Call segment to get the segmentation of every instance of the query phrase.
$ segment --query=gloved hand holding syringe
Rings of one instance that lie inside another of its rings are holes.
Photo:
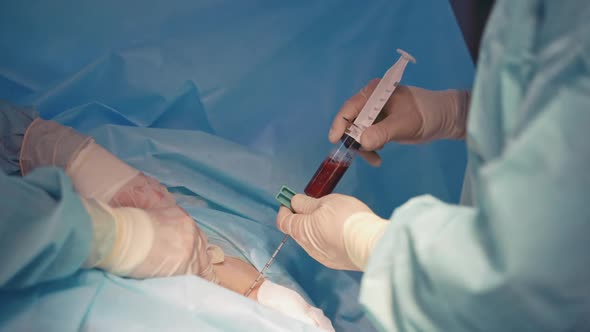
[[[391,95],[399,85],[405,69],[409,61],[416,63],[415,59],[405,51],[398,48],[397,52],[401,55],[397,62],[387,71],[369,98],[356,119],[345,119],[350,125],[341,139],[341,143],[332,150],[328,157],[324,160],[307,185],[304,191],[306,195],[317,198],[330,194],[334,189],[352,162],[360,147],[360,138],[363,131],[372,125]],[[245,294],[247,297],[257,285],[289,237],[286,235]],[[290,208],[289,201],[295,193],[284,187],[276,198],[284,205]]]

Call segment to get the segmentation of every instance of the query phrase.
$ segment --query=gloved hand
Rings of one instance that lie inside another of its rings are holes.
[[[165,186],[155,179],[142,173],[139,173],[119,189],[109,202],[109,205],[116,207],[133,207],[145,209],[172,207],[176,205],[176,201],[173,195],[169,192]],[[72,173],[75,174],[75,173],[72,169]]]
[[[130,166],[94,142],[93,138],[80,134],[71,128],[63,126],[53,121],[36,118],[26,130],[20,154],[21,171],[24,176],[35,168],[42,166],[56,166],[62,168],[71,178],[77,192],[83,197],[108,202],[113,206],[126,206],[146,209],[150,208],[171,207],[176,204],[174,198],[163,185],[156,180],[143,174],[138,170]]]
[[[335,331],[330,320],[324,315],[323,311],[318,308],[312,306],[298,293],[290,289],[274,283],[268,280],[264,280],[257,290],[257,301],[262,304],[283,313],[296,319],[307,323],[326,331]]]
[[[329,194],[318,199],[297,193],[291,200],[291,205],[295,213],[284,207],[281,207],[277,216],[277,226],[283,232],[289,235],[312,257],[327,267],[344,270],[363,270],[373,248],[384,232],[389,222],[379,217],[366,205],[354,197],[337,194]]]
[[[163,208],[147,210],[126,207],[120,208],[112,208],[100,201],[83,199],[82,200],[93,222],[93,241],[90,254],[85,264],[86,269],[96,267],[117,275],[140,279],[147,278],[190,274],[200,276],[207,280],[217,283],[217,279],[212,266],[218,260],[223,260],[223,253],[220,248],[208,244],[208,239],[186,212],[179,207]]]
[[[470,98],[470,92],[466,91],[455,90],[433,91],[416,87],[399,85],[383,108],[376,122],[362,133],[360,140],[362,148],[360,153],[371,165],[378,166],[381,162],[381,158],[374,151],[382,148],[386,143],[393,141],[406,144],[422,143],[442,138],[457,139],[464,138],[466,131],[466,121]],[[329,140],[333,143],[338,142],[347,128],[357,116],[378,84],[381,79],[374,79],[358,93],[349,99],[340,110],[333,121],[329,134]]]

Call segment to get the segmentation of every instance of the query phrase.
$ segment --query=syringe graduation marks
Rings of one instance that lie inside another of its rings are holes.
[[[371,126],[381,111],[386,102],[399,84],[406,66],[409,61],[416,63],[414,58],[403,50],[397,49],[398,53],[402,55],[393,66],[389,68],[352,124],[348,118],[343,117],[350,125],[341,139],[340,145],[334,149],[330,154],[322,163],[312,178],[307,185],[304,191],[308,196],[319,198],[331,193],[350,165],[357,151],[360,147],[360,136],[365,129]],[[289,236],[287,235],[272,255],[252,285],[245,294],[247,296],[250,294],[287,240]]]

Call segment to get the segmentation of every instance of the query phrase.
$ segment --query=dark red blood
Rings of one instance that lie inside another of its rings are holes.
[[[311,197],[318,198],[330,194],[334,189],[348,168],[350,164],[339,163],[334,161],[329,157],[324,160],[304,190],[305,194]]]

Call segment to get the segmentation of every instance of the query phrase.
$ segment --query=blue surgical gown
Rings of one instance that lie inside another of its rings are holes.
[[[430,196],[412,198],[393,212],[390,225],[371,256],[363,279],[360,300],[380,330],[391,331],[590,331],[590,3],[586,0],[547,1],[533,0],[497,0],[484,34],[468,122],[468,170],[472,205],[452,205]]]
[[[60,168],[39,168],[24,177],[20,177],[19,156],[24,135],[27,128],[38,114],[34,109],[19,106],[0,100],[0,198],[0,266],[0,289],[5,291],[29,287],[40,283],[59,279],[75,273],[82,265],[89,254],[92,237],[92,227],[91,220],[74,189],[70,179]]]
[[[12,176],[0,172],[0,252],[0,291],[21,289],[42,283],[63,278],[73,274],[80,269],[89,254],[92,240],[92,225],[91,220],[74,190],[71,181],[62,170],[55,168],[39,168],[24,177]]]
[[[0,99],[0,170],[9,175],[20,175],[19,155],[26,130],[36,117],[40,116],[35,109],[28,107],[22,107]]]

